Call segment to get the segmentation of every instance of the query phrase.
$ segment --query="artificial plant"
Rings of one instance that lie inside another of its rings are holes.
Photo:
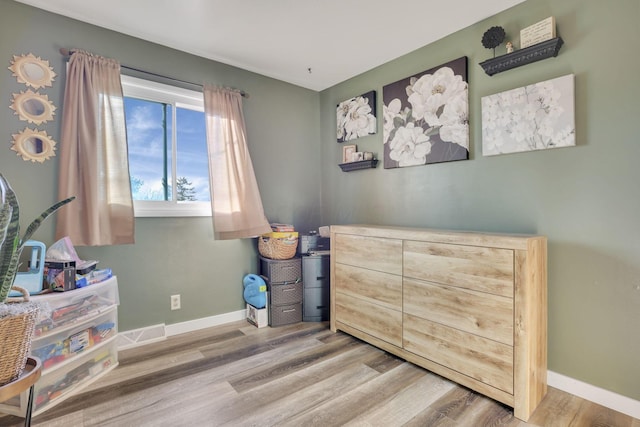
[[[29,225],[23,237],[20,239],[19,210],[19,205],[15,194],[8,182],[1,173],[0,176],[0,286],[0,303],[5,301],[10,291],[15,279],[21,254],[25,244],[30,238],[44,220],[59,208],[75,199],[75,197],[70,197],[55,204],[46,210]]]

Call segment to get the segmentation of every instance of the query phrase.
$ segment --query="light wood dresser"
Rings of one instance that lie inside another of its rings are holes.
[[[526,421],[547,392],[547,242],[544,236],[493,234],[365,225],[339,225],[331,227],[331,331],[341,330],[402,358],[514,408],[515,417]]]

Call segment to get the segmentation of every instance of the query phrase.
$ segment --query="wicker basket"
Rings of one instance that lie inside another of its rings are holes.
[[[296,237],[291,237],[281,238],[265,236],[258,237],[258,249],[260,254],[264,257],[277,260],[284,260],[293,258],[297,252],[298,238]]]
[[[6,304],[0,304],[0,350],[0,386],[4,385],[17,379],[23,372],[26,365],[27,357],[31,349],[32,340],[39,311],[39,307],[35,303],[29,302],[29,293],[27,290],[17,286],[11,288],[22,293],[23,297],[11,299],[15,302],[10,302]],[[19,300],[23,302],[16,302]]]

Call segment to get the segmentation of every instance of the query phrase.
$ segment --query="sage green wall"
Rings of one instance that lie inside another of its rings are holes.
[[[640,146],[637,135],[640,99],[638,44],[640,40],[640,3],[636,0],[603,1],[597,0],[531,0],[375,69],[321,92],[321,125],[323,168],[323,220],[328,223],[369,223],[499,232],[536,233],[548,236],[549,345],[549,370],[640,400],[640,200],[638,187],[640,180]],[[341,145],[335,142],[335,104],[373,89],[378,93],[378,134],[355,140],[360,151],[375,151],[382,158],[382,86],[462,56],[468,56],[471,152],[469,161],[385,170],[380,163],[376,169],[344,173],[336,166],[341,157]],[[575,92],[577,147],[490,157],[482,157],[480,97],[571,73],[575,74]],[[510,40],[518,41],[520,29],[550,16],[556,16],[558,34],[565,42],[557,58],[549,59],[489,77],[478,64],[493,54],[480,43],[484,31],[495,25],[503,26]]]
[[[640,86],[636,80],[640,64],[637,54],[640,14],[637,0],[602,2],[598,0],[531,0],[398,59],[324,91],[317,93],[241,70],[34,9],[8,0],[0,0],[0,56],[8,67],[12,55],[31,52],[49,61],[59,75],[53,87],[43,90],[58,107],[56,121],[39,127],[58,140],[65,66],[57,50],[61,47],[79,47],[143,68],[195,82],[204,80],[244,89],[252,95],[245,106],[250,149],[268,218],[295,224],[302,232],[324,224],[361,222],[483,231],[539,233],[549,237],[549,368],[554,371],[639,400],[640,318],[640,200],[638,193],[640,148],[634,135],[639,112]],[[253,240],[213,241],[209,218],[136,220],[136,245],[77,249],[83,258],[99,259],[101,267],[112,267],[119,276],[121,303],[119,312],[121,331],[163,322],[169,324],[242,309],[240,282],[244,274],[256,270],[256,253]],[[383,85],[465,55],[469,58],[471,159],[467,161],[391,170],[378,169],[344,173],[336,166],[341,156],[341,146],[335,142],[335,103],[373,89],[378,90],[379,134],[356,140],[360,150],[382,153],[381,95]],[[576,74],[576,103],[577,147],[484,158],[481,151],[480,97],[570,73]],[[486,28],[501,24],[514,41],[519,29],[552,15],[556,17],[559,35],[566,41],[558,57],[488,77],[477,64],[492,55],[479,42]],[[25,223],[56,200],[58,159],[39,164],[22,162],[9,148],[11,135],[25,127],[9,108],[0,118],[5,143],[0,159],[0,170],[18,191]],[[0,97],[8,107],[12,94],[23,89],[6,69],[0,77]],[[53,239],[53,221],[47,222],[34,237],[50,245]],[[184,310],[169,312],[169,295],[180,292]]]
[[[13,93],[26,90],[25,85],[18,84],[7,68],[13,55],[32,53],[49,61],[58,75],[53,86],[39,91],[50,98],[57,107],[55,121],[38,127],[59,142],[65,74],[65,65],[58,48],[81,48],[104,56],[118,59],[121,63],[193,82],[208,82],[243,89],[251,95],[244,105],[249,145],[267,216],[271,221],[292,222],[302,231],[317,228],[320,223],[319,100],[318,93],[249,72],[39,10],[10,0],[0,0],[0,56],[3,64],[0,76],[0,99],[4,109],[0,117],[2,144],[0,155],[0,172],[6,176],[16,190],[22,209],[22,228],[57,199],[58,157],[41,164],[27,163],[10,151],[11,136],[26,126],[9,108]],[[243,308],[242,279],[246,273],[257,273],[257,253],[254,240],[214,241],[211,218],[138,218],[136,222],[136,244],[106,247],[77,247],[79,254],[83,259],[98,259],[100,268],[111,267],[118,276],[121,303],[119,311],[120,331],[161,323],[169,324],[236,311]],[[48,245],[53,244],[55,221],[48,220],[34,237]],[[169,296],[177,292],[182,296],[182,311],[169,311]]]

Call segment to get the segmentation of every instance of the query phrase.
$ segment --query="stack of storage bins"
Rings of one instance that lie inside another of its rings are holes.
[[[119,301],[117,280],[115,276],[103,282],[74,290],[33,296],[31,301],[38,301],[51,308],[47,318],[41,319],[36,325],[31,354],[41,359],[43,366],[42,376],[35,385],[34,392],[33,417],[63,401],[116,367],[118,363],[117,342],[117,308]],[[25,417],[28,397],[27,391],[14,398],[0,404],[0,412]]]
[[[296,323],[302,321],[302,309],[303,291],[301,257],[299,257],[283,260],[276,260],[263,257],[260,257],[260,273],[267,281],[268,291],[269,325],[273,327],[288,324]]]

